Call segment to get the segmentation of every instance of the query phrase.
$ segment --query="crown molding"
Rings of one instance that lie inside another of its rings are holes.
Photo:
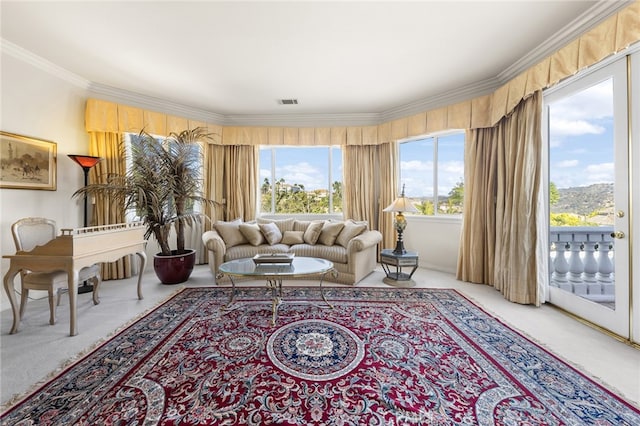
[[[501,85],[509,81],[528,69],[537,64],[552,54],[576,39],[581,35],[592,29],[600,23],[620,10],[634,3],[636,0],[626,0],[602,1],[598,2],[556,33],[506,69],[498,74],[497,78]]]
[[[267,126],[290,127],[318,127],[355,126],[376,125],[382,123],[380,113],[350,113],[348,114],[268,114],[246,115],[226,115],[225,125],[246,126]]]
[[[633,3],[634,0],[615,1],[599,0],[593,6],[555,34],[493,78],[471,84],[407,104],[397,106],[378,113],[318,114],[252,114],[225,115],[126,90],[120,89],[89,81],[30,52],[0,37],[0,47],[2,52],[21,60],[54,76],[86,90],[91,94],[106,100],[185,117],[214,124],[236,126],[284,126],[299,127],[375,125],[482,96],[490,93],[572,41],[621,9]]]
[[[61,67],[3,38],[0,38],[0,50],[4,53],[31,65],[38,69],[39,69],[50,75],[70,83],[73,85],[86,90],[90,86],[90,81],[73,73],[68,70]]]
[[[88,89],[91,95],[96,95],[105,100],[150,110],[155,111],[159,111],[164,113],[188,118],[213,124],[225,125],[226,119],[224,115],[185,105],[169,101],[165,99],[155,97],[141,94],[97,83],[91,83]]]
[[[483,81],[466,85],[459,88],[408,104],[389,109],[380,114],[380,122],[384,122],[406,117],[423,112],[451,105],[477,97],[486,95],[492,92],[500,86],[500,81],[496,78],[492,78]]]

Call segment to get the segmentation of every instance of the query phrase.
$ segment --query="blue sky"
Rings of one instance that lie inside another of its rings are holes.
[[[550,146],[549,157],[550,181],[555,183],[558,188],[585,186],[597,183],[614,183],[613,121],[612,80],[608,80],[549,105],[550,134],[549,139]]]
[[[400,185],[405,184],[405,194],[409,197],[434,197],[434,148],[433,137],[402,143],[400,147]],[[438,137],[438,196],[446,196],[457,183],[463,181],[464,175],[464,132]]]
[[[329,177],[328,168],[328,147],[307,147],[303,148],[285,147],[277,147],[276,152],[276,179],[284,178],[287,184],[304,184],[305,190],[328,189],[328,181]],[[260,183],[266,178],[271,179],[271,150],[261,149],[260,154]],[[332,147],[333,170],[332,181],[342,180],[342,157],[339,147]]]

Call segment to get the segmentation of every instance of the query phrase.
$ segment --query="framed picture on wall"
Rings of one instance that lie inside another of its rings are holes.
[[[57,146],[55,142],[0,131],[0,188],[56,190]]]

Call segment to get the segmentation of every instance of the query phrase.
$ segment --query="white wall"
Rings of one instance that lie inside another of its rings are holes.
[[[403,235],[405,249],[418,252],[420,267],[456,274],[457,263],[462,221],[461,217],[424,217],[405,215],[407,222],[407,227]]]
[[[73,228],[82,226],[83,218],[83,201],[70,198],[72,193],[84,184],[83,170],[69,158],[67,154],[88,154],[88,135],[84,129],[84,110],[87,94],[85,89],[58,78],[2,52],[0,66],[1,85],[0,96],[1,107],[0,118],[0,129],[4,131],[49,140],[57,143],[57,191],[7,189],[0,189],[0,251],[2,255],[15,254],[15,249],[10,231],[11,224],[21,218],[31,216],[44,216],[55,220],[60,228]],[[10,307],[3,288],[0,303],[0,308],[5,309]],[[0,269],[3,277],[8,267],[8,261],[3,258]]]

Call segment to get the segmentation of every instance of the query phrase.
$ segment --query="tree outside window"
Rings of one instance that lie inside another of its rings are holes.
[[[463,211],[464,189],[464,141],[465,135],[462,130],[435,136],[428,136],[400,143],[400,180],[405,189],[405,195],[410,198],[422,215],[460,215]]]
[[[294,214],[325,214],[342,212],[342,159],[340,147],[260,147],[260,201],[261,213]]]

